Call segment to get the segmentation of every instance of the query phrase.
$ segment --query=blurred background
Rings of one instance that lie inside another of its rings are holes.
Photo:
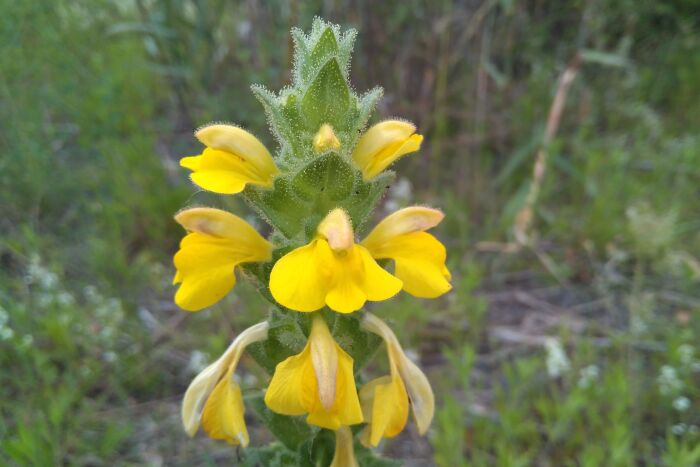
[[[431,377],[439,406],[428,438],[419,438],[412,426],[380,450],[413,466],[613,466],[650,465],[687,466],[700,465],[700,159],[700,6],[696,0],[450,0],[320,1],[86,0],[0,1],[0,463],[4,465],[236,465],[245,454],[201,435],[189,442],[180,426],[179,401],[193,375],[220,354],[235,333],[265,316],[268,307],[252,288],[242,283],[222,304],[192,315],[174,307],[171,258],[183,233],[171,216],[184,205],[222,202],[194,189],[177,160],[200,150],[192,129],[212,121],[233,121],[251,130],[274,148],[261,107],[248,89],[255,82],[277,90],[289,82],[291,26],[309,28],[314,15],[360,30],[351,75],[357,91],[385,87],[376,119],[397,116],[412,120],[426,137],[423,149],[395,164],[399,176],[377,214],[416,202],[443,208],[448,216],[436,233],[448,247],[455,289],[440,300],[422,301],[406,296],[372,307],[395,324],[402,342]],[[246,359],[240,372],[245,389],[264,387],[265,372]],[[248,424],[254,445],[271,439],[252,417]]]

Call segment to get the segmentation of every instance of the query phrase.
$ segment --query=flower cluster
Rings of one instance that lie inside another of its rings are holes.
[[[364,446],[377,446],[382,438],[396,436],[406,425],[410,408],[420,433],[427,431],[434,413],[434,397],[426,376],[404,353],[394,333],[379,317],[361,310],[367,301],[384,301],[403,291],[416,297],[435,298],[451,290],[445,247],[428,231],[443,221],[442,211],[417,205],[390,213],[362,238],[356,237],[394,175],[386,170],[399,157],[419,150],[423,138],[413,124],[400,120],[385,120],[361,132],[380,93],[377,89],[359,97],[347,85],[347,71],[354,30],[341,35],[338,28],[317,19],[309,37],[294,29],[296,60],[293,86],[276,96],[261,88],[253,88],[264,105],[281,148],[275,157],[254,135],[237,126],[216,123],[199,129],[194,135],[205,146],[201,154],[181,159],[193,183],[202,189],[224,195],[240,194],[274,230],[266,239],[243,219],[225,210],[198,206],[180,211],[174,218],[187,232],[174,256],[176,293],[174,302],[187,311],[197,311],[217,303],[236,286],[236,269],[247,271],[278,310],[269,319],[242,332],[218,360],[207,367],[192,381],[183,399],[182,418],[187,434],[194,435],[201,426],[210,437],[245,447],[249,444],[242,393],[233,376],[245,348],[264,343],[274,345],[275,316],[297,317],[305,342],[299,352],[286,351],[286,358],[262,351],[264,361],[274,368],[263,402],[274,413],[287,416],[306,416],[306,423],[336,432],[335,454],[332,465],[355,465],[351,425],[367,424],[358,437]],[[385,344],[390,373],[357,387],[354,350],[337,343],[372,337]],[[343,319],[355,320],[356,326],[331,330],[330,323]]]

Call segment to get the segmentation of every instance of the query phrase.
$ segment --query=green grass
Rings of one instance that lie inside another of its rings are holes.
[[[247,86],[254,81],[275,89],[285,84],[289,57],[288,28],[309,25],[315,13],[360,30],[352,74],[360,92],[378,83],[387,88],[381,116],[404,115],[416,122],[426,137],[425,150],[396,164],[400,176],[411,180],[413,195],[396,198],[397,205],[425,199],[445,210],[448,217],[437,233],[448,247],[455,291],[438,301],[416,301],[401,297],[372,309],[394,323],[400,338],[432,379],[439,407],[427,441],[420,442],[412,430],[381,447],[390,454],[435,465],[691,466],[700,463],[700,333],[698,284],[700,280],[700,149],[696,123],[700,118],[700,24],[693,2],[555,2],[484,2],[476,11],[456,2],[385,2],[379,5],[319,2],[211,2],[164,0],[131,4],[112,1],[0,2],[0,368],[0,463],[12,465],[215,465],[236,462],[241,452],[200,436],[188,442],[179,424],[179,399],[196,370],[219,354],[236,332],[264,316],[268,308],[256,292],[242,283],[221,305],[189,315],[172,305],[172,255],[182,234],[170,216],[187,204],[223,204],[219,198],[194,191],[176,161],[198,149],[191,130],[211,120],[233,121],[252,129],[272,147],[261,112]],[[558,77],[577,49],[585,52],[554,143],[534,222],[540,256],[527,249],[516,253],[484,248],[482,242],[511,242],[514,217],[523,200]],[[568,360],[554,375],[548,368],[547,338],[556,338]],[[265,372],[244,360],[243,388],[262,388]],[[271,439],[250,417],[252,441],[261,445]],[[540,260],[544,252],[559,273],[554,278]]]

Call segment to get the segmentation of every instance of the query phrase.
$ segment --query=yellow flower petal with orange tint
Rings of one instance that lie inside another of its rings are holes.
[[[189,311],[196,311],[211,305],[223,298],[235,285],[234,269],[239,263],[266,261],[271,258],[271,245],[242,219],[228,212],[211,208],[193,208],[178,213],[174,219],[190,232],[181,242],[179,251],[174,255],[174,263],[177,271],[173,282],[181,284],[175,295],[175,302],[182,308]]]
[[[423,137],[419,134],[415,134],[416,127],[408,122],[396,120],[389,120],[378,123],[366,131],[360,138],[352,154],[353,159],[363,173],[365,180],[372,179],[400,157],[406,154],[419,150]]]
[[[313,318],[311,331],[307,344],[301,353],[287,358],[278,364],[265,395],[265,403],[273,412],[293,416],[307,414],[307,423],[334,430],[343,425],[350,425],[361,423],[363,419],[354,380],[352,359],[334,340],[323,318],[317,315]]]

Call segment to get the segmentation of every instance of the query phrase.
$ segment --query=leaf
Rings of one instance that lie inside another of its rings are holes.
[[[336,127],[340,126],[349,106],[350,96],[348,86],[342,74],[338,63],[335,59],[331,59],[320,70],[301,101],[301,111],[309,126],[313,128],[319,128],[324,122]]]
[[[257,394],[253,396],[246,397],[245,402],[247,406],[251,407],[257,416],[285,447],[294,452],[296,452],[301,446],[315,435],[316,430],[306,423],[304,417],[293,417],[277,414],[268,409],[266,405],[262,394]]]
[[[329,465],[332,461],[335,449],[335,436],[331,430],[321,429],[314,438],[309,440],[300,447],[299,452],[300,467],[308,467],[325,466]]]
[[[352,168],[336,154],[332,153],[313,161],[301,170],[293,179],[292,186],[298,196],[306,200],[316,200],[317,205],[326,201],[339,201],[347,197],[352,192],[354,176]]]
[[[617,67],[625,67],[629,66],[629,60],[624,56],[617,54],[586,49],[586,50],[581,51],[581,59],[585,62],[594,63],[606,66]]]
[[[337,342],[353,359],[354,363],[353,368],[356,374],[376,352],[382,342],[381,338],[374,334],[363,330],[360,326],[359,314],[355,313],[351,315],[342,315],[337,313],[333,313],[335,320],[332,326],[332,332]]]
[[[319,64],[330,56],[336,54],[338,51],[338,46],[335,35],[331,27],[327,27],[321,35],[316,45],[312,51],[310,58],[313,65]]]
[[[254,343],[247,347],[247,351],[256,361],[260,365],[270,374],[274,373],[275,368],[277,364],[288,357],[300,353],[306,342],[306,336],[299,324],[298,319],[302,319],[306,317],[297,317],[297,313],[274,310],[269,320],[270,326],[268,333],[268,339],[264,341]]]
[[[250,185],[245,189],[244,194],[246,199],[258,212],[265,220],[277,229],[288,238],[294,237],[303,227],[298,220],[306,214],[308,207],[297,198],[292,191],[289,179],[284,177],[279,177],[275,181],[273,190],[261,189]]]

